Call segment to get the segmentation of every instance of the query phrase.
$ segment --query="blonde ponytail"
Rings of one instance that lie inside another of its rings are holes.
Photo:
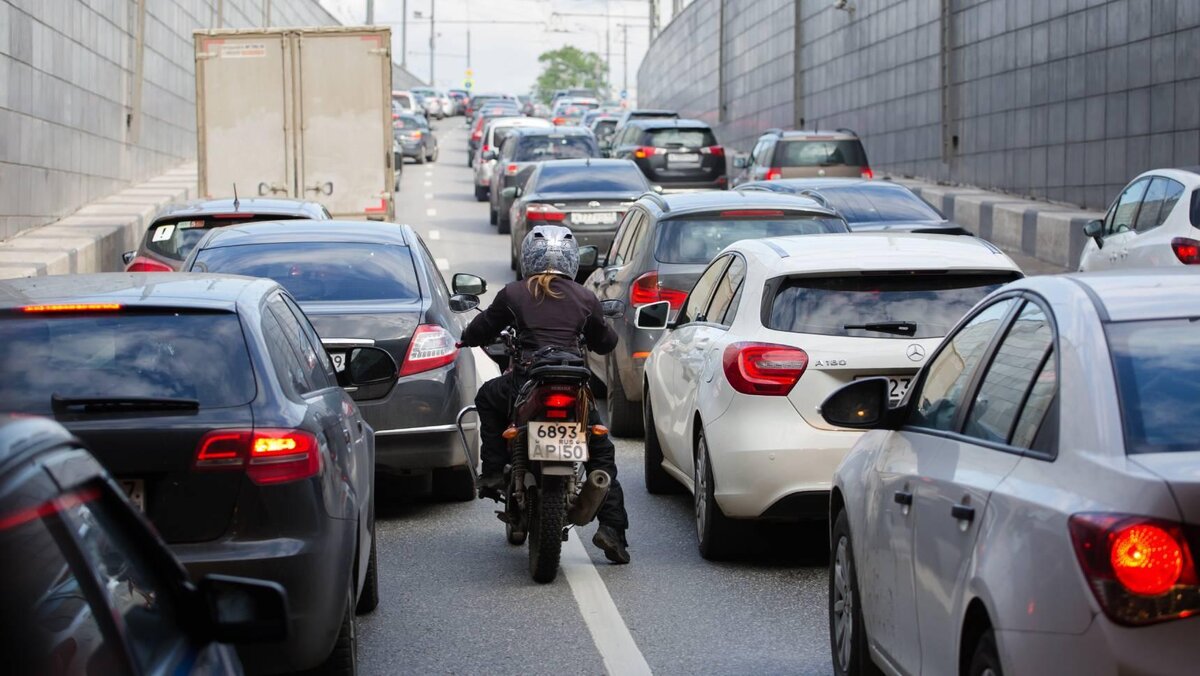
[[[531,276],[526,280],[527,286],[531,294],[536,301],[540,301],[547,297],[558,299],[562,298],[563,294],[552,289],[552,282],[556,275],[548,273],[544,273]]]

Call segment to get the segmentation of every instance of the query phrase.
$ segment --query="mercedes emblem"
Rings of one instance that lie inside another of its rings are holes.
[[[923,360],[927,354],[925,350],[920,344],[910,344],[906,350],[906,354],[909,359],[914,362]]]

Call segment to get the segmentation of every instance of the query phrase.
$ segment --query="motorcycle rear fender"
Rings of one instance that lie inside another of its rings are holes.
[[[567,476],[574,476],[576,473],[574,463],[560,463],[541,462],[537,463],[540,467],[542,475]]]

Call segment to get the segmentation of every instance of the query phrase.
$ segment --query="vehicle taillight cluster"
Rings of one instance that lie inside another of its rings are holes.
[[[724,148],[718,144],[713,146],[699,148],[699,152],[703,154],[722,157],[725,155]]]
[[[519,167],[516,163],[511,163],[505,166],[505,174],[508,176],[514,176],[518,173]]]
[[[634,154],[635,158],[642,159],[649,157],[652,157],[661,152],[665,154],[665,149],[660,149],[656,147],[648,146],[645,146],[635,149]]]
[[[138,256],[133,259],[126,268],[125,272],[172,272],[173,270],[170,266],[146,257]]]
[[[320,472],[321,460],[319,444],[315,436],[306,431],[281,429],[229,429],[209,432],[200,441],[193,464],[194,469],[202,471],[244,470],[250,480],[259,485],[271,485],[292,482],[315,476]]]
[[[787,396],[803,374],[808,364],[808,355],[804,350],[790,346],[755,342],[737,342],[726,347],[723,357],[723,367],[726,378],[735,391],[744,394],[771,396]]]
[[[671,310],[678,310],[687,298],[687,292],[679,290],[661,287],[658,274],[655,270],[642,275],[635,280],[630,289],[630,304],[637,306],[663,301],[669,302]]]
[[[1105,614],[1115,622],[1126,625],[1140,625],[1188,617],[1200,610],[1200,584],[1184,527],[1173,522],[1124,514],[1098,513],[1083,513],[1071,516],[1069,527],[1076,554],[1086,580]]]
[[[1193,265],[1200,264],[1200,241],[1195,240],[1188,238],[1178,237],[1172,239],[1171,246],[1175,255],[1180,262],[1186,265]]]
[[[767,172],[765,176],[765,180],[778,180],[783,178],[782,168],[778,167],[770,167]]]
[[[867,167],[863,167],[860,173],[860,177],[864,179],[874,179],[874,172],[868,165]]]
[[[542,404],[542,412],[547,419],[558,420],[567,420],[573,417],[572,412],[578,401],[577,392],[575,388],[563,386],[544,386],[534,395]]]
[[[410,343],[409,349],[398,374],[401,377],[424,372],[445,366],[455,361],[458,351],[455,338],[444,328],[438,325],[421,325],[416,328]]]
[[[526,208],[526,220],[529,222],[562,222],[565,218],[565,213],[550,204],[536,203],[530,203]]]

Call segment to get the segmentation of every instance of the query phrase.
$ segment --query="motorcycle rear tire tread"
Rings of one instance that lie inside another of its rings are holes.
[[[558,574],[562,543],[562,531],[566,523],[566,482],[558,477],[542,477],[542,484],[532,505],[530,516],[529,566],[531,575],[536,582],[544,584],[554,581]]]

